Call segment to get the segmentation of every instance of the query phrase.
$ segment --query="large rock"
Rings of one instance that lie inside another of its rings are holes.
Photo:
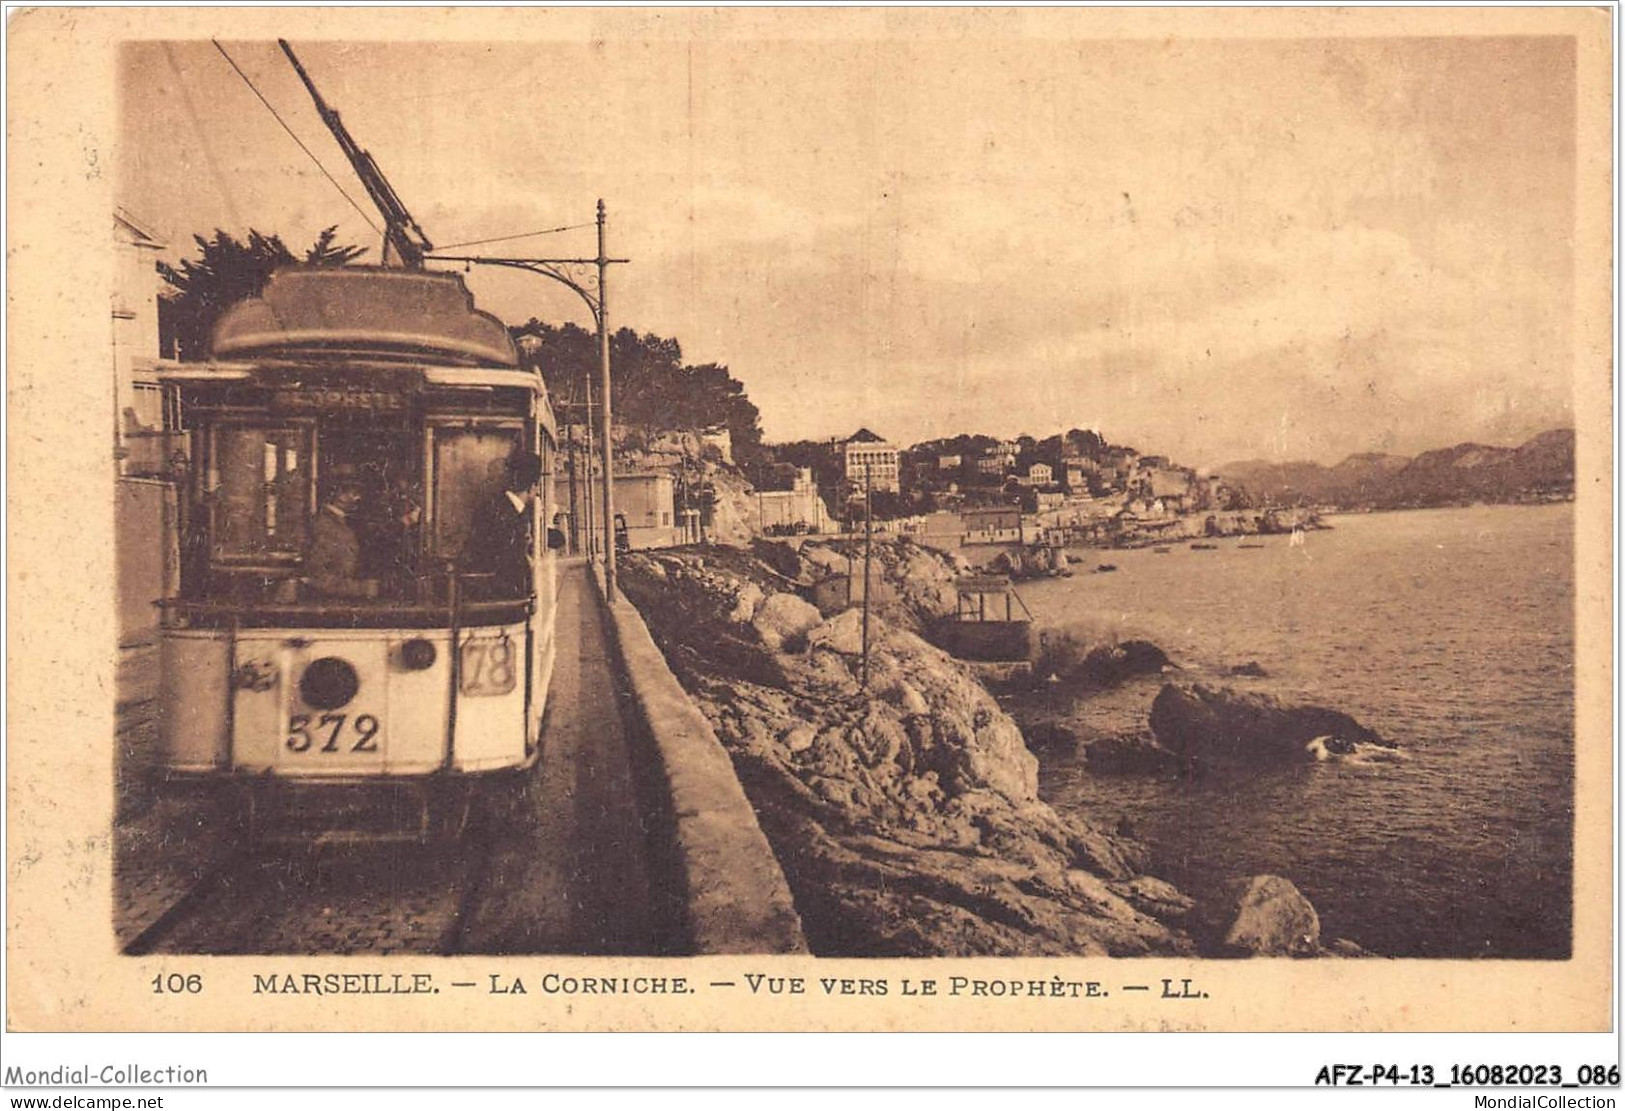
[[[807,635],[808,647],[815,649],[825,649],[847,656],[860,656],[863,650],[863,615],[859,608],[851,608],[811,629]]]
[[[771,650],[778,651],[788,642],[795,642],[820,623],[823,618],[816,607],[793,594],[785,592],[777,592],[769,595],[757,606],[751,622],[763,644]]]
[[[822,543],[809,542],[803,545],[799,555],[804,562],[827,572],[846,573],[850,565],[849,556]]]
[[[1160,647],[1148,641],[1133,639],[1118,644],[1096,648],[1087,654],[1082,665],[1084,678],[1102,686],[1118,683],[1137,676],[1161,673],[1173,665]]]
[[[1219,956],[1314,956],[1320,953],[1320,921],[1315,909],[1290,880],[1275,875],[1258,875],[1225,883],[1217,898],[1200,910],[1203,922],[1198,934]]]
[[[763,601],[764,594],[760,587],[748,581],[740,584],[734,600],[734,605],[728,616],[730,623],[741,624],[751,621],[758,605]]]
[[[1133,639],[1114,644],[1092,645],[1074,633],[1063,630],[1047,630],[1041,635],[1040,648],[1033,667],[1033,680],[1040,683],[1055,680],[1076,688],[1105,688],[1142,676],[1159,674],[1174,665],[1160,647],[1148,641]]]
[[[1161,746],[1194,762],[1237,763],[1308,761],[1325,755],[1346,755],[1358,744],[1396,747],[1346,714],[1318,706],[1289,706],[1268,695],[1202,686],[1166,684],[1152,703],[1150,726]]]
[[[1129,880],[1115,881],[1111,888],[1134,906],[1144,912],[1165,921],[1183,918],[1194,908],[1194,901],[1169,883],[1155,877],[1140,875]]]

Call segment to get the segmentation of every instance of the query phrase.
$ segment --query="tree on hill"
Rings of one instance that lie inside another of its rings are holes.
[[[983,455],[997,445],[998,441],[995,437],[977,434],[962,434],[957,436],[921,442],[910,449],[910,454],[922,459],[935,458],[944,455],[960,455],[974,458]]]
[[[761,443],[760,412],[726,366],[714,363],[685,365],[678,340],[622,328],[610,337],[615,422],[653,432],[727,427],[737,462],[753,461]],[[557,326],[534,319],[509,329],[519,347],[522,366],[539,370],[556,402],[581,405],[588,398],[589,382],[596,405],[599,368],[596,335],[571,322]]]
[[[181,360],[199,360],[208,358],[211,329],[223,310],[233,303],[260,294],[274,270],[286,265],[343,266],[364,255],[366,248],[335,243],[336,227],[327,227],[302,255],[296,256],[279,237],[250,229],[245,242],[217,227],[212,238],[194,234],[198,257],[182,260],[177,267],[160,261],[156,269],[172,290],[161,296],[159,306],[161,342]]]

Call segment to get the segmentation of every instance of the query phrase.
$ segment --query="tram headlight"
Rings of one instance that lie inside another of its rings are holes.
[[[299,683],[300,694],[306,704],[319,709],[332,710],[347,704],[359,691],[359,678],[355,669],[348,661],[335,657],[323,657],[312,662],[305,669]]]
[[[434,664],[437,654],[434,644],[424,638],[415,638],[402,644],[400,651],[400,658],[404,667],[411,670],[426,670]]]

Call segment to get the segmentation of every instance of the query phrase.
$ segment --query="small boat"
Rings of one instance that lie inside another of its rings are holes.
[[[1264,549],[1267,545],[1260,543],[1242,543],[1237,545],[1238,549]]]
[[[1154,547],[1152,550],[1154,554],[1171,554],[1171,548],[1167,547]]]
[[[1096,572],[1099,573],[1113,572],[1117,570],[1116,564],[1102,563],[1097,565]]]
[[[1192,543],[1190,546],[1191,550],[1198,551],[1209,551],[1218,550],[1218,545],[1206,543]]]

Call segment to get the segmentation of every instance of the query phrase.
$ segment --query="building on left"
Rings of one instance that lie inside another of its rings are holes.
[[[135,648],[154,642],[157,630],[156,600],[173,594],[178,568],[176,489],[172,479],[176,457],[186,452],[184,427],[174,388],[158,382],[158,372],[172,362],[162,356],[160,332],[158,254],[168,244],[150,224],[123,207],[114,207],[112,223],[115,269],[111,303],[114,421],[112,446],[116,477],[115,526],[118,574],[119,639],[122,647]]]

